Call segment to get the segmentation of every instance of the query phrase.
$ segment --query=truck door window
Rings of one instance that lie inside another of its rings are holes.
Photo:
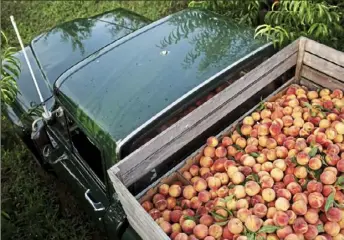
[[[104,184],[105,180],[103,168],[102,163],[102,158],[100,150],[96,147],[86,135],[86,134],[81,131],[73,121],[72,119],[67,117],[68,125],[70,137],[75,150],[78,152],[81,157],[89,166]]]

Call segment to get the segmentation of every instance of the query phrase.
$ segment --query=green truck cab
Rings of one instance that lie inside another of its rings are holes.
[[[90,18],[78,19],[62,24],[35,38],[25,50],[29,58],[47,107],[53,114],[51,119],[45,121],[41,119],[42,108],[22,52],[16,54],[21,63],[22,69],[18,82],[20,93],[14,103],[7,107],[7,114],[24,142],[32,152],[40,165],[54,174],[69,185],[85,210],[94,220],[110,239],[141,239],[127,222],[126,217],[107,174],[107,169],[139,148],[225,87],[229,87],[232,82],[273,54],[274,50],[271,44],[254,38],[254,29],[237,23],[212,12],[196,9],[186,9],[154,22],[125,9],[117,9]],[[137,182],[133,188],[141,188],[145,182]]]

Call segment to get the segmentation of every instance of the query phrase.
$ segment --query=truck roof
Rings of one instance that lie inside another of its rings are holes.
[[[107,133],[118,143],[185,94],[191,91],[209,78],[265,44],[262,40],[254,39],[254,29],[238,24],[231,20],[211,12],[197,9],[187,9],[148,25],[128,35],[90,56],[61,75],[55,83],[55,87],[58,91],[58,98],[71,113],[81,112],[88,118],[80,122],[87,129],[89,120]]]

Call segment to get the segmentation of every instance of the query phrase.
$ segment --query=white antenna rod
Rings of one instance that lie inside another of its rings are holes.
[[[38,94],[44,110],[43,116],[45,119],[49,119],[51,117],[51,113],[48,111],[43,98],[36,79],[31,66],[30,62],[28,58],[21,38],[16,24],[13,16],[11,15],[10,17],[13,27],[15,31],[23,53],[28,66],[34,83]]]

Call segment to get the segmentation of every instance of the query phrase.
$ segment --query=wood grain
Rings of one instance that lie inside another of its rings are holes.
[[[312,68],[305,65],[302,68],[301,73],[301,77],[309,80],[321,86],[323,86],[332,90],[337,89],[343,89],[343,83],[339,81],[338,80],[326,75],[325,74],[320,72],[315,69]]]
[[[327,60],[343,67],[344,67],[344,53],[329,47],[323,44],[321,44],[317,42],[310,39],[309,40],[308,38],[305,46],[305,50],[308,52],[318,56]]]
[[[307,41],[307,39],[303,37],[302,36],[299,40],[299,47],[297,60],[295,73],[295,77],[296,81],[299,81],[300,79],[300,75],[303,61],[305,52],[305,45]]]
[[[310,53],[306,52],[304,56],[304,64],[311,67],[332,77],[344,82],[344,68],[340,66],[330,62],[318,57],[317,56]]]
[[[121,202],[130,224],[140,236],[144,240],[150,240],[154,239],[169,240],[169,238],[151,217],[141,206],[135,198],[111,170],[108,170],[108,173],[111,180],[116,191],[118,197]]]

